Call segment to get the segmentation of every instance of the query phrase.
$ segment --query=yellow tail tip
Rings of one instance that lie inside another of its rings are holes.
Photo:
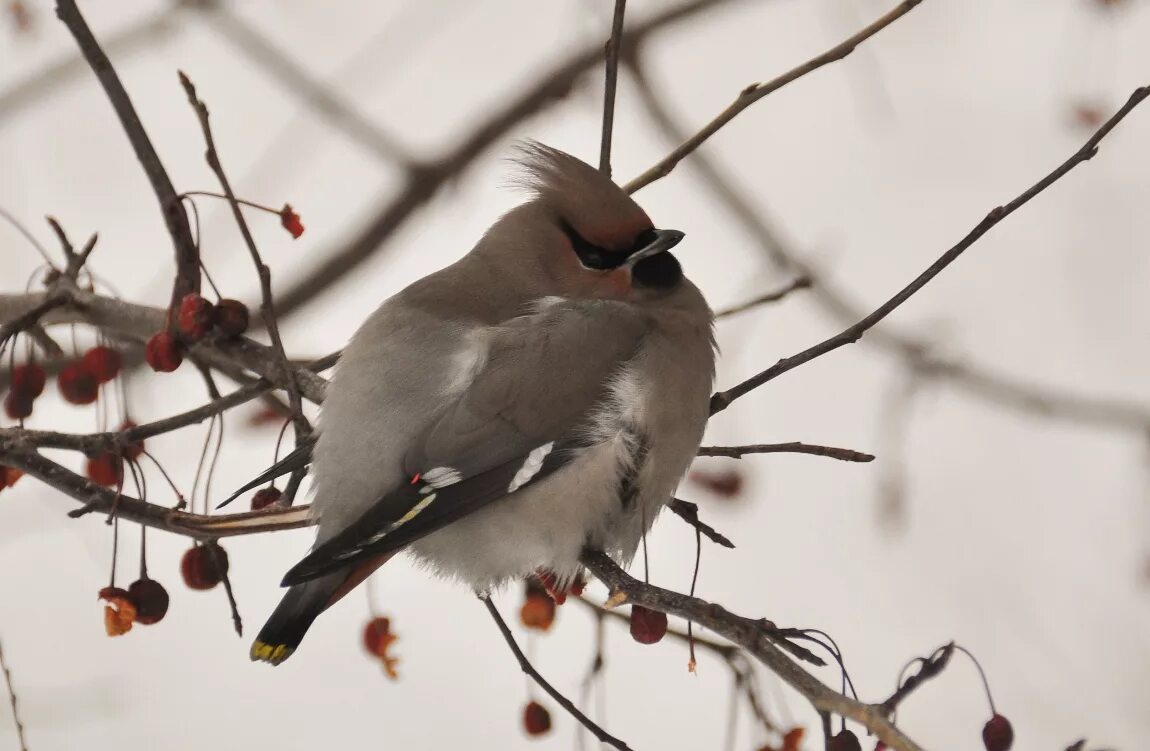
[[[295,649],[283,644],[268,644],[258,640],[253,643],[250,652],[250,659],[253,661],[261,661],[269,663],[272,665],[278,665],[290,657]]]

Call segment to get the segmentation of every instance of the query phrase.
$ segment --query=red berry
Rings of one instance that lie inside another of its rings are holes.
[[[209,301],[195,293],[188,293],[182,299],[178,310],[177,323],[177,328],[186,340],[194,343],[205,337],[214,324],[216,315],[215,308]]]
[[[1014,736],[1013,729],[1010,722],[1003,716],[999,714],[994,714],[983,727],[982,734],[985,748],[989,751],[1008,751],[1012,747]]]
[[[13,487],[17,481],[24,474],[21,470],[8,466],[0,465],[0,489],[7,487]]]
[[[11,390],[33,399],[41,395],[45,387],[46,381],[46,374],[42,367],[36,363],[32,362],[14,367],[11,374]]]
[[[128,593],[129,598],[136,609],[135,621],[141,624],[148,625],[155,624],[164,618],[169,606],[169,596],[166,590],[159,582],[146,578],[141,578],[129,586]]]
[[[524,728],[528,735],[533,736],[539,736],[547,733],[551,728],[551,720],[549,711],[537,702],[531,701],[525,706],[523,714],[523,720]]]
[[[284,207],[280,210],[281,225],[292,235],[293,239],[298,239],[304,232],[304,228],[301,222],[299,215],[295,213],[290,204],[285,203]]]
[[[855,734],[849,730],[845,729],[833,736],[827,746],[827,751],[862,751],[860,742]]]
[[[224,298],[220,300],[216,307],[215,326],[224,337],[232,338],[240,336],[247,330],[249,323],[249,312],[247,306],[237,300]]]
[[[689,479],[693,482],[718,496],[725,498],[733,498],[739,495],[743,489],[744,479],[742,473],[733,469],[719,472],[697,471],[689,473]]]
[[[648,609],[638,605],[632,605],[630,619],[630,632],[635,641],[644,644],[654,644],[661,640],[667,631],[668,621],[666,614],[661,612]]]
[[[529,577],[526,581],[525,599],[520,611],[520,620],[525,627],[542,631],[549,630],[555,619],[557,603],[536,577]]]
[[[186,585],[190,588],[196,590],[208,590],[213,588],[221,582],[229,567],[228,557],[224,549],[214,542],[202,545],[195,546],[186,551],[181,560],[181,574]]]
[[[71,403],[79,405],[86,405],[95,402],[98,396],[99,386],[99,380],[87,367],[83,361],[75,361],[64,367],[58,375],[58,387],[65,400]]]
[[[389,650],[392,644],[397,640],[397,636],[390,631],[390,619],[378,616],[373,618],[366,624],[363,634],[363,644],[365,648],[371,655],[379,660],[386,674],[393,679],[398,678],[396,667],[399,660],[390,654]]]
[[[145,358],[150,367],[156,372],[172,372],[178,369],[183,359],[182,347],[173,335],[165,330],[153,335],[147,342],[145,353]]]
[[[106,383],[114,379],[120,372],[122,361],[120,353],[112,348],[104,346],[97,346],[87,351],[84,355],[82,360],[87,370],[93,374],[100,383]]]
[[[121,449],[124,458],[133,461],[138,459],[144,453],[144,439],[124,444]],[[120,427],[118,432],[123,432],[133,428],[137,427],[137,423],[127,418]]]
[[[254,494],[251,500],[251,510],[261,510],[275,503],[280,499],[282,495],[281,491],[274,487],[267,487],[261,489]]]
[[[121,458],[117,455],[104,452],[90,457],[86,461],[85,474],[90,480],[100,485],[108,487],[119,487],[123,480],[123,463]]]
[[[26,418],[32,414],[33,408],[33,397],[30,396],[13,388],[7,395],[4,400],[4,407],[5,413],[10,419],[19,420]]]

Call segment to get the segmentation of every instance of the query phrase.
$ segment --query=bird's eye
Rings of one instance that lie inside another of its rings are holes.
[[[626,259],[627,253],[613,252],[594,245],[586,240],[567,223],[562,221],[561,225],[582,265],[588,268],[598,270],[609,270],[619,267]]]

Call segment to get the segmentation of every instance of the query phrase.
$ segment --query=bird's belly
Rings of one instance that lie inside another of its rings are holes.
[[[563,580],[580,571],[579,556],[586,543],[599,543],[622,511],[618,493],[618,448],[611,444],[602,444],[585,451],[569,464],[539,483],[512,494],[413,543],[408,549],[420,561],[438,574],[466,583],[477,591],[487,591],[511,579],[523,578],[541,569],[553,572]]]

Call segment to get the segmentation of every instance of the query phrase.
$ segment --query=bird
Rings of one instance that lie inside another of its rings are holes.
[[[580,553],[589,545],[627,564],[695,457],[708,417],[716,354],[712,310],[670,251],[684,238],[684,232],[656,228],[646,212],[609,177],[564,151],[532,141],[517,145],[515,184],[527,191],[527,200],[498,219],[465,256],[386,299],[354,333],[336,365],[320,411],[314,445],[304,445],[259,479],[311,465],[314,518],[318,526],[314,547],[282,579],[287,591],[250,648],[251,659],[278,665],[292,655],[317,617],[393,556],[404,551],[423,567],[485,596],[504,584],[544,572],[562,588],[581,576]]]

